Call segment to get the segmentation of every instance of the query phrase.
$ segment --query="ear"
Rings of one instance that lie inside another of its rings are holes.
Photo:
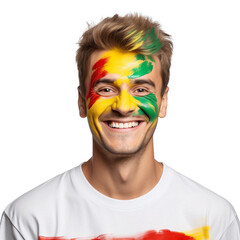
[[[86,106],[85,99],[82,95],[80,91],[80,89],[78,86],[78,104],[80,117],[85,118],[87,116],[86,111],[87,113],[86,109]]]
[[[160,108],[159,112],[159,116],[160,118],[164,118],[166,115],[167,109],[168,99],[168,95],[169,87],[167,86],[165,90],[164,95],[162,96]]]

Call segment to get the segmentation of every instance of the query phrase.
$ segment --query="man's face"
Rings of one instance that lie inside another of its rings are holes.
[[[154,132],[159,114],[161,112],[160,116],[164,118],[166,110],[166,105],[161,107],[162,100],[160,94],[162,83],[160,72],[159,58],[119,50],[115,48],[107,51],[97,51],[93,53],[90,59],[90,70],[85,84],[86,89],[87,115],[89,124],[95,141],[101,146],[112,153],[124,155],[136,153],[141,149],[146,146],[151,139]]]

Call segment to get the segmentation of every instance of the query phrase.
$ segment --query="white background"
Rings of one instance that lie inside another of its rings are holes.
[[[239,164],[240,160],[239,144],[240,140],[240,75],[239,71],[240,41],[239,25],[240,19],[238,1],[191,0],[161,1],[85,1],[44,1],[9,0],[1,2],[0,9],[1,36],[0,41],[0,149],[0,212],[14,199],[45,181],[89,159],[91,155],[91,136],[86,119],[80,119],[77,106],[77,91],[78,81],[75,54],[79,38],[89,23],[97,22],[103,18],[117,13],[121,14],[138,12],[151,17],[160,23],[165,31],[173,36],[174,49],[169,87],[168,113],[165,119],[160,119],[155,134],[155,158],[207,187],[230,201],[240,216],[240,196],[239,192],[240,178]]]

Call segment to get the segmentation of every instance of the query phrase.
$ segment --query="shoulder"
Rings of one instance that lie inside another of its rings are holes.
[[[12,202],[6,207],[5,212],[9,219],[15,223],[19,222],[19,219],[23,220],[26,219],[30,219],[34,220],[35,216],[39,215],[40,217],[44,213],[50,209],[54,209],[58,201],[63,194],[71,189],[75,187],[73,181],[74,176],[76,169],[80,166],[77,166],[48,180],[40,185],[29,191],[25,193],[16,199]]]
[[[184,212],[199,215],[204,215],[206,224],[210,226],[215,226],[211,231],[216,231],[216,235],[220,234],[220,229],[225,230],[237,216],[234,208],[230,202],[225,198],[216,193],[204,186],[187,177],[184,175],[169,167],[168,166],[169,175],[173,176],[171,178],[170,189],[173,188],[170,192],[173,196],[180,204],[183,203],[184,208]]]
[[[228,200],[211,190],[205,186],[204,186],[192,179],[182,174],[168,166],[166,166],[170,176],[171,174],[171,184],[176,194],[178,194],[183,198],[187,198],[191,200],[193,200],[199,203],[201,202],[207,206],[216,207],[216,208],[223,207],[231,208],[231,205]]]

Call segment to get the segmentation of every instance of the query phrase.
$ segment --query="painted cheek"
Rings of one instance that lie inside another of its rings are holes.
[[[93,132],[99,137],[99,132],[103,131],[99,122],[99,117],[104,113],[106,113],[110,111],[112,106],[116,101],[116,97],[111,98],[107,99],[102,99],[101,97],[96,100],[96,102],[91,106],[90,110],[89,107],[87,113],[89,124]]]
[[[152,93],[148,94],[149,95],[138,97],[140,96],[134,96],[135,99],[139,101],[139,103],[138,108],[139,106],[138,114],[141,115],[146,115],[148,116],[150,121],[155,123],[156,118],[157,120],[158,114],[158,110],[157,99],[155,95],[155,94]]]
[[[113,110],[128,111],[133,111],[137,109],[138,109],[138,105],[137,105],[139,101],[129,94],[126,89],[124,89],[119,96],[111,97],[113,98],[104,99],[100,97],[96,100],[94,104],[93,104],[90,109],[89,107],[87,113],[89,124],[93,132],[99,137],[99,133],[103,130],[99,122],[99,117],[103,114],[105,114]],[[88,100],[87,104],[89,104],[91,100]]]
[[[88,93],[86,96],[87,101],[89,98],[88,109],[90,109],[93,104],[99,99],[100,95],[96,94],[93,88],[94,84],[98,79],[102,78],[107,75],[107,71],[105,70],[104,69],[105,64],[108,62],[108,58],[102,58],[96,62],[92,68],[93,72],[91,77],[90,88]]]

